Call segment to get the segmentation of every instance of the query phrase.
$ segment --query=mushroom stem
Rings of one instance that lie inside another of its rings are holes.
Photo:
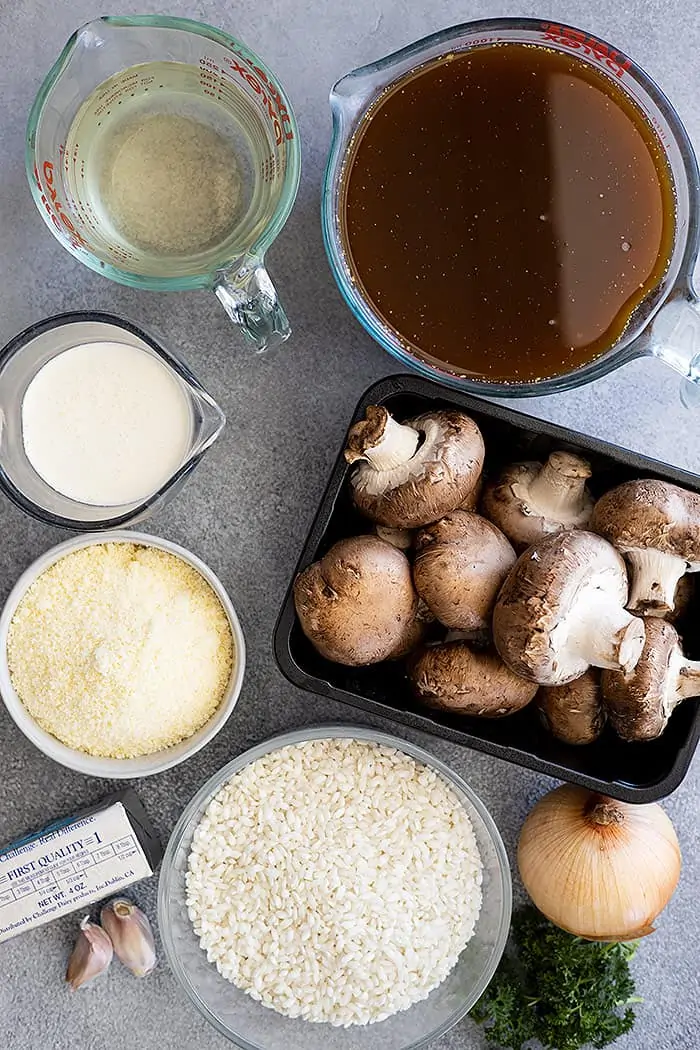
[[[555,518],[563,523],[575,520],[584,510],[586,503],[586,481],[591,475],[590,465],[578,456],[562,451],[556,451],[551,454],[525,492],[521,494],[517,482],[513,487],[514,496],[526,499],[532,508],[533,512],[545,517]]]
[[[643,622],[618,605],[605,592],[599,591],[581,601],[577,614],[573,616],[566,643],[568,649],[575,652],[592,666],[629,671],[636,666],[644,646],[645,634]]]
[[[637,548],[628,551],[627,556],[631,569],[631,588],[628,608],[634,612],[643,612],[649,615],[663,616],[673,610],[677,585],[682,576],[688,571],[688,564],[685,559],[651,548],[643,549]]]
[[[354,425],[351,429],[345,456],[349,463],[364,459],[377,471],[387,471],[406,463],[413,457],[420,440],[420,433],[415,428],[397,423],[385,408],[378,406],[370,406],[367,411],[366,419]]]

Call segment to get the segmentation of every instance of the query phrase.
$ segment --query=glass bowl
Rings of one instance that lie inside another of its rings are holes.
[[[498,829],[482,802],[466,783],[441,761],[408,741],[366,727],[333,724],[303,728],[271,738],[244,752],[214,775],[189,803],[172,834],[164,858],[159,886],[158,918],[166,956],[175,975],[200,1013],[222,1034],[244,1050],[412,1050],[442,1035],[466,1015],[482,994],[495,972],[506,944],[511,916],[512,895],[509,865]],[[482,905],[474,935],[446,980],[424,1000],[380,1023],[346,1028],[288,1018],[266,1008],[220,976],[215,966],[209,963],[192,928],[185,902],[185,877],[192,836],[213,796],[227,781],[248,764],[279,748],[312,740],[347,737],[395,748],[434,770],[453,788],[472,822],[483,864]]]

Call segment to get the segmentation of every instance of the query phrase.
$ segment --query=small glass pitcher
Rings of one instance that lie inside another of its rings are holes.
[[[300,138],[290,102],[271,71],[243,44],[219,30],[194,21],[160,16],[102,17],[83,26],[71,37],[40,89],[28,121],[26,157],[27,174],[37,207],[52,233],[71,254],[96,272],[134,288],[169,291],[211,288],[254,348],[261,351],[283,341],[291,334],[289,324],[264,265],[265,253],[281,230],[294,204],[300,177]],[[214,101],[221,108],[235,143],[241,170],[241,198],[233,225],[220,241],[191,255],[155,255],[119,241],[90,195],[89,142],[69,139],[74,120],[90,97],[87,118],[95,127],[121,119],[120,105],[142,102],[157,106],[167,99],[177,112],[176,93],[202,104]],[[151,63],[159,63],[159,76],[149,75]],[[127,78],[116,77],[128,69]]]
[[[185,365],[134,324],[111,314],[92,312],[69,312],[42,320],[17,335],[0,351],[0,490],[23,511],[48,524],[77,531],[91,531],[111,529],[142,521],[157,512],[176,494],[224,428],[225,414]],[[55,490],[37,472],[27,456],[22,434],[22,404],[28,387],[41,368],[63,351],[88,343],[101,341],[122,343],[141,349],[159,359],[181,388],[189,406],[191,419],[189,449],[178,469],[157,490],[145,499],[127,504],[104,506],[79,502]]]
[[[691,282],[699,247],[700,181],[697,162],[687,133],[673,107],[651,78],[622,52],[603,41],[573,27],[525,18],[502,18],[465,23],[424,38],[383,59],[349,73],[333,87],[330,97],[333,120],[333,138],[323,187],[322,220],[325,247],[335,279],[351,311],[381,346],[400,361],[425,375],[455,388],[492,396],[535,396],[573,388],[602,376],[633,359],[644,356],[655,356],[685,376],[680,395],[686,406],[700,404],[700,302]],[[508,42],[536,44],[571,55],[608,73],[629,95],[651,123],[665,152],[671,172],[676,196],[675,240],[669,266],[662,280],[638,306],[619,340],[611,349],[588,364],[571,372],[529,383],[496,383],[460,375],[421,359],[382,320],[351,275],[342,241],[340,211],[345,167],[363,118],[385,91],[397,81],[438,58],[461,50]]]

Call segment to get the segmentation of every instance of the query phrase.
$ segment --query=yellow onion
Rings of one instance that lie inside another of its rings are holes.
[[[535,805],[522,827],[518,848],[518,864],[524,886],[537,908],[557,926],[589,940],[620,941],[636,939],[654,931],[653,923],[672,897],[680,876],[681,856],[677,836],[670,820],[658,804],[629,805],[573,785],[565,785],[548,793]]]

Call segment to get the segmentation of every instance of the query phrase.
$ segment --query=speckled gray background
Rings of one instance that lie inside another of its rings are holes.
[[[341,74],[430,32],[470,18],[501,14],[525,14],[570,21],[609,39],[640,60],[674,101],[696,142],[700,142],[700,25],[689,0],[558,3],[380,0],[336,4],[317,0],[171,2],[168,12],[208,21],[239,36],[264,57],[286,86],[299,118],[304,152],[302,185],[294,213],[268,259],[294,325],[294,337],[282,350],[264,358],[249,357],[211,294],[163,295],[140,293],[109,283],[77,264],[50,235],[32,203],[23,169],[25,119],[40,82],[73,28],[97,15],[164,10],[155,0],[123,3],[119,10],[86,0],[0,0],[0,345],[32,321],[66,309],[105,309],[135,319],[182,353],[229,416],[225,433],[176,502],[147,527],[189,547],[219,572],[240,613],[249,645],[249,667],[238,708],[225,730],[204,752],[178,769],[135,785],[164,838],[198,786],[233,755],[268,734],[318,720],[359,720],[352,710],[299,692],[285,683],[274,664],[270,637],[279,606],[353,406],[370,381],[397,369],[349,315],[332,280],[323,252],[318,217],[321,176],[329,139],[328,89]],[[164,963],[141,983],[115,965],[105,979],[72,998],[61,983],[77,920],[69,918],[0,946],[0,1046],[16,1050],[222,1050],[226,1044],[187,1003]],[[635,968],[643,1003],[635,1032],[618,1044],[622,1050],[691,1050],[698,1045],[698,798],[700,763],[696,762],[684,785],[665,804],[679,831],[685,857],[682,883],[656,934],[641,946]],[[676,378],[655,362],[639,362],[577,393],[525,403],[523,409],[696,470],[700,464],[700,417],[679,409]],[[2,710],[0,714],[0,843],[107,793],[111,784],[87,779],[51,763],[26,741]],[[409,734],[461,772],[489,806],[511,853],[525,812],[550,784],[534,775],[420,734]],[[29,520],[3,500],[0,504],[0,598],[4,598],[23,567],[63,536]],[[463,1022],[437,1045],[444,1050],[482,1047],[481,1037],[471,1022]],[[155,878],[134,891],[150,915],[154,915]]]

